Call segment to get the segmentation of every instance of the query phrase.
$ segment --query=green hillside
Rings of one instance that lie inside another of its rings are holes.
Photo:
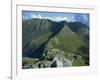
[[[69,23],[65,22],[67,21],[56,22],[46,19],[29,19],[31,20],[24,21],[22,25],[23,26],[22,31],[23,40],[22,38],[23,52],[23,58],[22,63],[23,61],[23,67],[24,69],[29,68],[33,68],[56,67],[60,67],[77,66],[85,66],[89,65],[89,32],[88,27],[87,27],[81,23],[75,23],[77,22]],[[76,26],[76,31],[75,29]]]

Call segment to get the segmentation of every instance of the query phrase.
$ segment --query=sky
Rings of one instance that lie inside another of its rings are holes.
[[[89,26],[89,14],[85,13],[75,13],[61,12],[52,12],[38,11],[22,11],[22,20],[25,20],[34,18],[45,19],[49,19],[53,21],[59,22],[60,21],[74,22],[83,22],[81,23],[85,24]]]

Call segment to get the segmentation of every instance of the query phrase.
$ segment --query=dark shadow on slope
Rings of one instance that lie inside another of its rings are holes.
[[[60,22],[52,22],[52,26],[54,27],[51,27],[51,31],[54,33],[49,37],[49,39],[55,36],[61,31],[64,26],[64,21]]]
[[[87,28],[89,31],[89,26],[85,25],[87,24],[83,24],[80,22],[70,22],[67,24],[71,30],[77,33],[77,31],[78,33],[80,29],[83,28],[86,30]]]
[[[34,49],[33,48],[28,48],[28,46],[29,44],[26,46],[26,48],[23,49],[24,52],[23,52],[23,56],[30,57],[30,58],[41,58],[42,56],[47,50],[48,43],[52,37],[56,36],[62,29],[64,27],[64,21],[61,22],[53,22],[52,20],[51,23],[52,24],[50,29],[51,31],[53,33],[49,36],[48,40],[46,42],[42,43],[38,48]],[[42,36],[42,35],[41,35]],[[26,49],[26,50],[25,49]],[[24,50],[25,50],[25,51]],[[25,54],[25,55],[24,55]]]
[[[29,52],[32,53],[28,56],[31,58],[41,58],[43,54],[44,53],[45,53],[47,45],[47,42],[45,42],[42,44],[37,48],[33,51]]]
[[[41,58],[42,56],[46,51],[48,44],[49,40],[53,37],[57,35],[62,29],[64,26],[63,22],[58,23],[60,22],[53,22],[52,26],[53,26],[51,29],[51,30],[53,33],[48,39],[47,41],[42,44],[36,49],[33,51],[28,52],[32,54],[28,56],[31,58],[34,58],[32,57],[37,58]]]

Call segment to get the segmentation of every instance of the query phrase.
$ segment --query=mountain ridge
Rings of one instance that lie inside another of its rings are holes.
[[[88,35],[89,30],[87,26],[86,25],[79,22],[69,22],[69,23],[65,21],[55,22],[48,19],[39,19],[35,18],[37,19],[26,20],[28,21],[23,22],[22,26],[23,26],[22,34],[23,34],[22,44],[23,52],[23,58],[25,57],[32,58],[43,59],[41,58],[46,59],[47,59],[48,62],[48,54],[49,56],[49,58],[53,58],[57,56],[58,55],[62,55],[59,53],[63,53],[64,54],[63,57],[65,58],[69,58],[67,59],[71,60],[77,59],[74,56],[78,55],[82,57],[82,56],[86,54],[80,54],[76,51],[80,51],[81,53],[80,47],[83,47],[85,45],[87,48],[86,44],[85,40],[86,40],[88,42],[87,38],[85,39],[84,36],[85,35],[85,36],[87,35]],[[89,54],[87,51],[87,63],[83,61],[86,59],[81,58],[80,61],[76,61],[76,60],[73,62],[73,65],[86,65],[90,64],[88,62],[88,58]],[[85,34],[85,32],[87,28],[87,33],[86,35]],[[55,50],[57,50],[57,53],[55,53]],[[54,54],[51,53],[52,50]],[[76,31],[75,28],[75,24],[76,26]],[[52,57],[50,57],[51,54]],[[80,33],[81,31],[81,35]],[[83,37],[80,37],[81,36]],[[83,62],[80,62],[81,61]]]

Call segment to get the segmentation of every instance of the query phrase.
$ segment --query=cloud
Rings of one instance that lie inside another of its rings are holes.
[[[74,15],[70,17],[68,22],[75,22],[76,20]]]
[[[30,18],[37,18],[37,16],[36,15],[31,13],[30,16]]]
[[[35,18],[44,19],[50,19],[50,20],[59,22],[60,21],[65,21],[63,20],[68,21],[69,20],[68,17],[64,17],[56,16],[51,17],[47,16],[43,16],[39,14],[40,15],[31,14],[31,18]]]
[[[87,14],[77,14],[76,13],[75,18],[77,22],[81,22],[81,23],[89,25],[89,15]]]
[[[23,16],[24,19],[34,18],[45,19],[49,19],[53,21],[57,21],[57,22],[65,20],[66,21],[69,19],[66,17],[55,16],[51,17],[47,16],[43,16],[39,14],[38,15],[34,14],[31,13],[30,16]]]
[[[30,18],[35,18],[44,19],[48,19],[48,17],[43,17],[42,15],[38,14],[39,15],[34,14],[30,14]]]
[[[54,21],[59,21],[57,22],[62,21],[67,21],[69,19],[66,17],[55,17],[51,19]]]
[[[53,13],[44,13],[36,12],[32,12],[24,11],[22,15],[23,20],[31,19],[34,18],[45,19],[49,19],[53,21],[59,22],[60,21],[74,22],[81,22],[88,25],[89,23],[89,15],[85,14],[82,14],[78,13],[80,14],[76,13],[78,14],[74,13],[65,13],[67,14],[63,13],[55,13],[57,14]]]
[[[73,16],[68,17],[70,16],[66,14],[56,13],[57,14],[51,13],[43,13],[33,12],[35,13],[32,12],[24,11],[22,15],[24,16],[22,16],[23,20],[25,20],[34,18],[45,19],[49,19],[53,21],[59,22],[60,21],[67,21],[68,22],[75,21],[73,17]]]

